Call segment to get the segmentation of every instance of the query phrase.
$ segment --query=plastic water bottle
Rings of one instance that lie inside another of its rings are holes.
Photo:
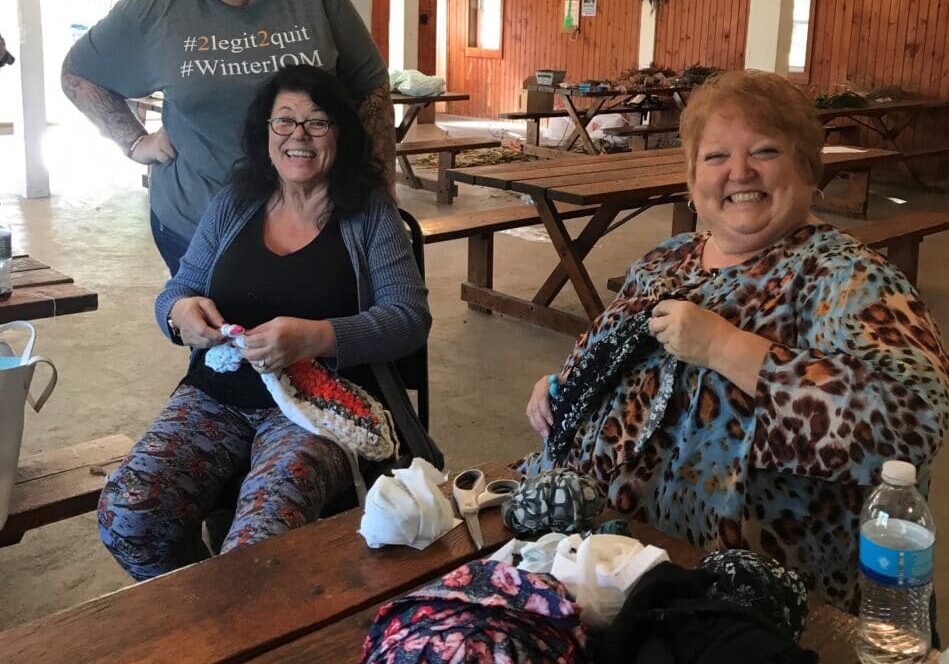
[[[0,226],[0,302],[10,298],[12,294],[12,281],[11,277],[12,263],[12,235],[10,231],[2,226]]]
[[[900,664],[926,661],[931,648],[930,603],[935,535],[933,518],[925,500],[916,488],[916,468],[904,461],[886,461],[883,466],[881,485],[871,493],[862,511],[860,537],[860,561],[862,594],[857,649],[858,658],[865,664]]]

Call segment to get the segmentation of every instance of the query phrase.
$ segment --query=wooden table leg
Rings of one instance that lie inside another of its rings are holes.
[[[402,172],[400,180],[412,188],[417,189],[421,189],[422,185],[412,168],[407,156],[398,156],[397,160],[401,168]]]
[[[457,195],[457,186],[447,176],[447,170],[455,167],[456,153],[449,151],[443,151],[438,153],[438,174],[436,198],[438,203],[452,204],[454,196]]]
[[[620,207],[615,205],[601,205],[573,243],[576,254],[582,260],[586,256],[603,234],[610,223],[620,211]],[[568,280],[568,276],[563,264],[561,262],[552,272],[531,301],[536,305],[549,306],[566,284]]]
[[[396,142],[402,142],[413,124],[422,108],[428,104],[410,104],[399,125],[396,129]]]
[[[879,135],[885,147],[898,152],[903,152],[896,144],[896,140],[901,133],[911,124],[915,121],[917,114],[912,112],[910,116],[902,126],[898,126],[891,127],[884,121],[883,116],[879,116],[871,118],[872,125],[871,129]],[[913,182],[923,187],[929,187],[911,166],[905,156],[898,163],[903,172],[909,176]]]
[[[673,204],[673,216],[671,234],[673,236],[682,233],[695,231],[697,223],[697,214],[690,210],[687,203],[679,202]]]
[[[590,137],[586,128],[606,101],[605,97],[598,99],[587,109],[583,112],[582,117],[573,103],[572,99],[568,96],[564,96],[564,104],[569,116],[573,122],[575,127],[574,132],[568,137],[566,150],[570,150],[574,142],[579,138],[582,142],[585,149],[589,154],[594,155],[600,154],[598,150]]]
[[[526,119],[526,127],[525,144],[534,147],[540,147],[540,119]]]
[[[545,197],[535,201],[535,205],[561,260],[561,264],[572,282],[583,307],[591,321],[603,311],[604,306],[576,249],[556,209]]]
[[[488,289],[493,289],[493,275],[494,237],[493,233],[481,235],[473,235],[468,238],[468,275],[467,280],[470,284]],[[482,313],[491,314],[491,309],[468,302],[469,308]]]
[[[917,237],[904,237],[892,241],[887,247],[887,259],[904,273],[908,280],[915,286],[917,285],[919,249],[921,242],[921,238]]]

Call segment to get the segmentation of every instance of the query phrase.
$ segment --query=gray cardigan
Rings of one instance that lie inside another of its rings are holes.
[[[425,344],[431,323],[427,300],[427,290],[415,262],[404,224],[391,197],[373,192],[363,212],[342,218],[341,227],[343,240],[352,262],[357,284],[359,314],[328,320],[336,335],[336,357],[333,367],[339,369],[357,365],[392,361],[410,353]],[[212,199],[180,264],[179,272],[168,281],[156,300],[155,313],[160,329],[170,338],[167,319],[173,305],[178,299],[199,295],[208,297],[211,275],[218,259],[241,230],[259,211],[264,202],[237,203],[228,186]]]

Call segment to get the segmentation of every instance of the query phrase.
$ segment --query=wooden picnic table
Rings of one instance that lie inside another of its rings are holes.
[[[596,89],[582,90],[576,87],[566,87],[536,84],[527,86],[528,90],[555,94],[562,98],[565,109],[573,123],[574,130],[559,147],[568,152],[579,139],[586,152],[592,155],[600,154],[600,150],[589,135],[588,127],[596,115],[608,112],[630,111],[629,102],[638,95],[655,96],[670,96],[678,109],[684,109],[685,103],[680,93],[690,90],[684,87],[668,86],[651,87],[632,90],[609,89],[605,90]],[[577,99],[590,100],[590,104],[584,108],[578,108],[576,103]]]
[[[687,179],[685,156],[680,147],[647,151],[553,159],[543,162],[521,162],[450,170],[447,175],[454,181],[529,194],[561,260],[531,301],[495,291],[488,277],[481,283],[462,283],[462,299],[479,309],[503,313],[575,337],[605,308],[582,261],[600,238],[653,205],[673,203],[672,234],[694,230],[695,218],[686,207]],[[876,149],[852,149],[846,151],[823,154],[824,184],[841,171],[857,171],[900,159],[899,152]],[[558,202],[586,206],[599,206],[576,239],[571,239],[556,206]],[[572,284],[587,315],[580,316],[551,307],[551,303],[569,280]],[[618,222],[614,223],[621,210],[636,210]],[[480,273],[490,275],[490,269]]]
[[[12,264],[12,278],[13,292],[11,298],[0,302],[0,323],[16,320],[30,320],[96,310],[98,303],[98,294],[75,284],[72,278],[27,255],[15,255]]]
[[[901,99],[891,101],[872,103],[862,107],[819,109],[818,114],[822,122],[843,118],[876,134],[887,148],[900,151],[896,141],[904,131],[915,122],[919,114],[926,111],[949,108],[949,100],[913,99]],[[927,186],[920,176],[917,170],[912,167],[909,160],[915,158],[949,153],[949,145],[932,146],[916,151],[903,151],[900,165],[915,182]]]
[[[446,92],[439,95],[423,96],[415,96],[394,92],[391,96],[393,104],[406,105],[408,108],[398,127],[396,127],[396,142],[402,142],[421,111],[433,103],[442,102],[465,101],[470,99],[469,93]]]
[[[116,592],[0,633],[0,660],[6,664],[160,662],[357,662],[366,631],[380,605],[428,582],[473,559],[490,554],[513,535],[503,527],[497,508],[480,513],[485,548],[478,552],[462,524],[422,551],[400,546],[369,550],[357,532],[361,511],[351,511]],[[826,605],[814,602],[802,640],[803,646],[815,649],[827,664],[854,662],[855,618]],[[640,541],[665,548],[675,563],[693,567],[703,553],[700,549],[634,521],[630,531]],[[480,465],[489,479],[516,477],[515,473],[497,461]]]

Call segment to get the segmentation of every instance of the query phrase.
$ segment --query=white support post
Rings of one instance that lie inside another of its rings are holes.
[[[793,23],[793,0],[750,0],[746,41],[745,68],[772,72],[786,76],[788,72],[788,61]]]
[[[651,3],[647,0],[641,0],[641,9],[638,62],[640,69],[650,66],[653,62],[655,58],[656,26],[657,20],[657,15]]]
[[[390,0],[389,49],[389,68],[399,70],[418,69],[418,39],[419,5],[418,0]],[[395,121],[398,126],[406,110],[404,105],[395,105]]]
[[[19,176],[21,195],[27,198],[42,198],[50,196],[48,171],[42,157],[41,145],[47,122],[45,102],[42,27],[40,4],[37,0],[18,0],[18,34],[14,34],[14,40],[6,42],[15,52],[17,60],[13,67],[15,80],[20,91],[20,98],[15,106],[14,127],[17,162],[22,165]]]

